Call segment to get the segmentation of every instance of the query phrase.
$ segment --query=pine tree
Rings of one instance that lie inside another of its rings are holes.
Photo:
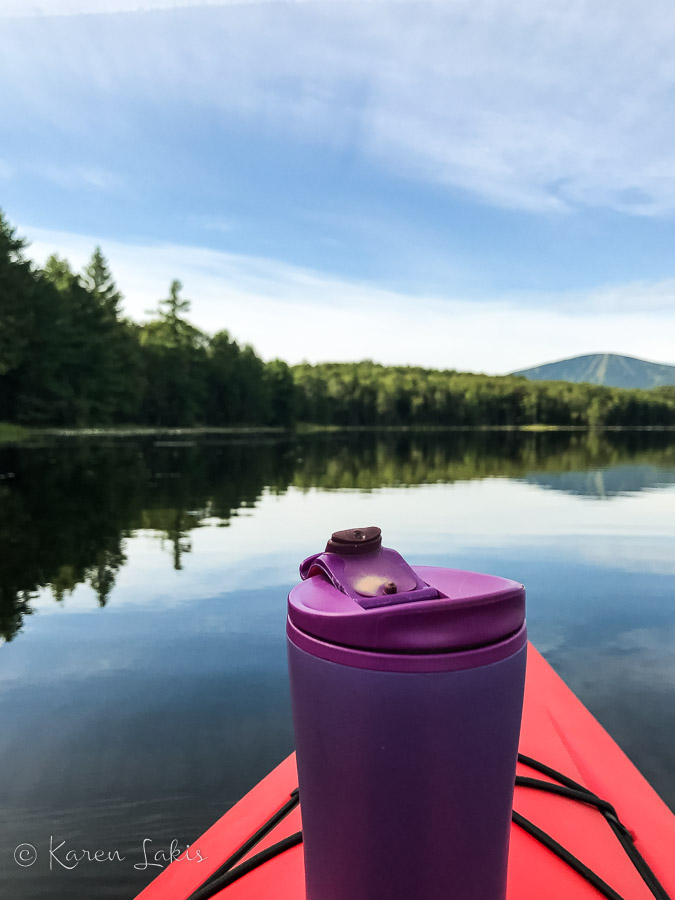
[[[166,323],[173,347],[177,347],[184,343],[183,338],[187,330],[188,322],[181,316],[190,312],[191,300],[179,297],[184,285],[178,280],[173,280],[170,286],[169,297],[159,302],[158,311],[162,319]]]
[[[0,209],[0,376],[10,373],[19,365],[23,358],[30,338],[30,328],[32,317],[31,298],[35,288],[35,278],[30,263],[25,260],[23,254],[26,243],[23,239],[17,237],[15,230],[9,223]]]
[[[103,309],[114,319],[119,319],[122,296],[116,286],[106,260],[102,253],[101,248],[97,245],[90,260],[81,277],[82,284],[98,302]]]
[[[71,267],[69,262],[65,259],[61,258],[56,254],[52,254],[46,261],[43,270],[44,277],[56,287],[60,291],[65,291],[70,289],[77,278]]]
[[[145,361],[147,390],[145,394],[143,415],[147,422],[164,425],[193,425],[203,421],[205,403],[204,398],[206,386],[206,336],[182,316],[190,310],[190,301],[180,296],[182,285],[180,281],[175,280],[171,283],[168,297],[160,301],[157,308],[151,311],[160,317],[144,325],[139,336]]]
[[[119,297],[102,255],[97,249],[88,268],[92,278],[77,277],[66,260],[53,255],[46,262],[41,278],[58,294],[58,317],[51,327],[59,332],[58,345],[49,353],[52,361],[59,364],[58,376],[48,380],[58,389],[58,401],[53,408],[55,421],[79,425],[106,424],[118,421],[131,421],[138,408],[140,368],[135,337],[129,324],[118,318],[116,313]],[[44,391],[45,377],[33,385],[33,393],[41,395]]]

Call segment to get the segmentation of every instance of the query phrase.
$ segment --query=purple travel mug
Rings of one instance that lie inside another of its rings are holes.
[[[504,900],[511,816],[526,663],[525,593],[522,585],[503,578],[452,569],[409,566],[396,551],[382,547],[379,527],[335,532],[324,551],[301,563],[301,582],[289,594],[287,627],[289,668],[302,816],[307,900]]]

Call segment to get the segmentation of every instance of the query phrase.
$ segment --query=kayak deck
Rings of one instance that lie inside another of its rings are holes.
[[[611,803],[632,834],[637,848],[664,888],[675,899],[675,817],[604,729],[540,655],[529,645],[524,707],[520,741],[520,753],[546,764]],[[298,784],[294,753],[290,755],[194,843],[186,854],[174,862],[137,896],[139,900],[185,900],[285,804]],[[514,810],[552,837],[606,882],[624,900],[654,900],[654,896],[622,847],[601,812],[586,803],[523,786],[515,786]],[[519,826],[512,824],[506,900],[597,900],[602,894],[571,867]],[[296,844],[245,874],[214,896],[227,900],[305,900],[302,844]],[[301,829],[300,809],[297,805],[239,860],[243,862]],[[519,762],[517,774],[555,783],[554,779]],[[443,853],[443,834],[439,835],[437,852]],[[405,818],[405,801],[402,797],[401,814]]]

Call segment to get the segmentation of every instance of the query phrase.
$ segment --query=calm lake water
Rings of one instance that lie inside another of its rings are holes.
[[[285,659],[285,600],[302,558],[321,549],[333,529],[378,523],[386,541],[413,562],[494,572],[526,583],[527,589],[530,638],[632,758],[672,809],[675,803],[675,433],[457,433],[416,435],[329,435],[303,439],[148,438],[70,440],[0,448],[0,632],[7,641],[0,654],[0,896],[16,898],[132,898],[159,869],[143,868],[143,841],[149,854],[190,843],[293,748]],[[122,861],[82,862],[69,871],[49,860],[50,839],[62,860],[66,850],[119,851]],[[22,868],[12,858],[19,844],[34,845],[38,859]]]

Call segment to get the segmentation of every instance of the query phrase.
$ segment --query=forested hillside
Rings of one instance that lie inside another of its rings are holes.
[[[0,213],[0,421],[31,426],[65,426],[146,425],[162,427],[251,425],[289,427],[297,423],[343,426],[519,426],[535,424],[570,426],[622,425],[626,426],[675,425],[675,388],[633,391],[562,382],[534,382],[518,376],[495,377],[412,367],[386,367],[373,362],[304,364],[292,368],[280,359],[264,363],[250,345],[241,346],[226,330],[208,336],[189,322],[190,301],[183,297],[181,282],[173,281],[150,321],[140,324],[122,316],[122,297],[99,247],[82,273],[74,273],[68,261],[52,255],[40,270],[25,257],[25,245]]]
[[[675,423],[675,390],[666,388],[650,391],[628,391],[583,384],[560,382],[531,382],[516,376],[499,377],[410,367],[386,367],[368,361],[359,363],[303,365],[292,368],[296,389],[296,409],[299,420],[321,424],[352,425],[401,425],[522,426],[534,424],[569,426],[629,425],[640,426]]]

